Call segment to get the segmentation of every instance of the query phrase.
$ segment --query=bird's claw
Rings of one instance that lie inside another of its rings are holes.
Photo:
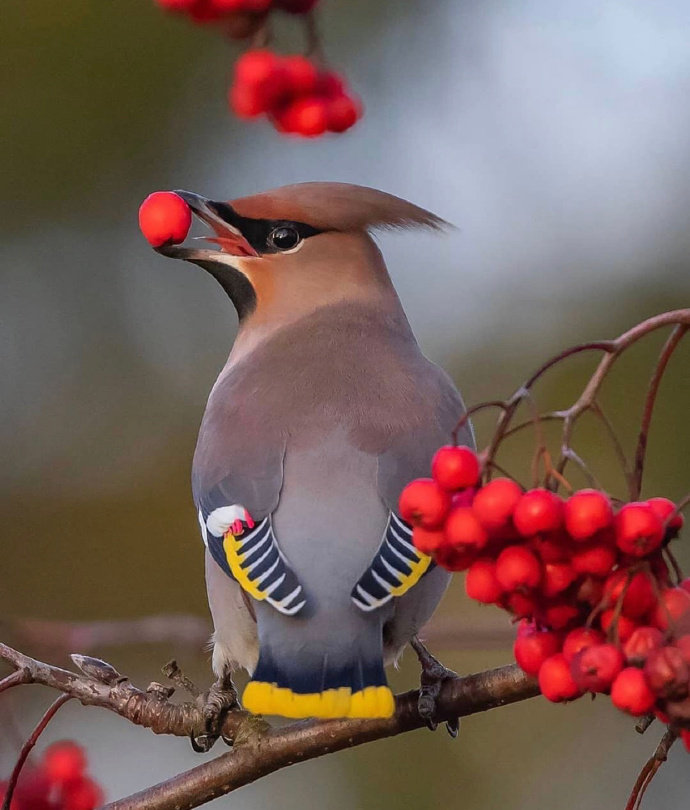
[[[420,681],[420,691],[418,701],[418,710],[420,715],[425,721],[428,728],[433,731],[439,726],[434,719],[437,709],[437,701],[444,681],[458,677],[455,672],[447,668],[426,649],[419,639],[415,636],[410,643],[418,657],[422,670]],[[452,738],[457,738],[459,730],[459,718],[455,718],[446,722],[447,731]]]
[[[223,723],[228,712],[241,709],[237,694],[229,672],[221,676],[200,699],[202,715],[204,722],[204,733],[191,736],[191,744],[194,751],[206,754],[220,737],[225,743],[231,746],[234,741],[222,733]]]

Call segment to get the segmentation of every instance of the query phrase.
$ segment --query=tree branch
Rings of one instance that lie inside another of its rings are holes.
[[[391,719],[307,721],[294,723],[282,728],[263,731],[251,721],[242,728],[232,751],[134,795],[108,804],[103,810],[188,810],[250,783],[281,768],[341,750],[420,728],[425,725],[417,710],[418,691],[412,691],[396,697],[396,712]],[[515,664],[444,682],[440,696],[437,720],[441,721],[469,715],[536,696],[539,690],[535,680],[525,675]]]

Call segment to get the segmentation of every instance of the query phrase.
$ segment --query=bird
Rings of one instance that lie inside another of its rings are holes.
[[[397,514],[400,491],[412,478],[428,476],[431,458],[465,413],[463,399],[448,374],[424,356],[412,331],[374,236],[379,230],[420,228],[438,231],[448,226],[441,218],[399,197],[372,188],[344,183],[308,181],[220,203],[184,190],[175,191],[210,230],[208,248],[162,245],[159,253],[199,265],[218,281],[236,309],[239,325],[228,359],[212,388],[199,432],[192,468],[193,499],[204,544],[207,594],[214,625],[212,660],[219,695],[236,670],[244,668],[251,675],[241,702],[250,713],[294,718],[391,717],[395,706],[384,668],[396,662],[408,643],[418,644],[417,633],[430,619],[448,586],[450,574],[413,546],[412,527]],[[474,447],[471,425],[461,428],[459,441]],[[435,272],[427,265],[419,277]]]

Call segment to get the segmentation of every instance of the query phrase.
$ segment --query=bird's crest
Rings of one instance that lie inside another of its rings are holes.
[[[306,223],[320,230],[345,231],[419,227],[433,229],[448,227],[448,223],[432,213],[396,196],[371,188],[345,183],[323,182],[308,182],[281,187],[277,189],[230,201],[230,205],[242,216],[258,219],[289,220]]]

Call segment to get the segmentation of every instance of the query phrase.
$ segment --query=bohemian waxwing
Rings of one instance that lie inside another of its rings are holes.
[[[164,246],[159,252],[196,263],[214,276],[232,300],[239,317],[239,329],[232,351],[212,390],[202,422],[193,463],[193,495],[206,552],[207,592],[214,623],[213,668],[219,679],[241,666],[252,675],[242,700],[250,712],[297,717],[387,717],[395,706],[384,670],[431,616],[448,585],[449,575],[413,547],[411,528],[395,514],[401,489],[413,478],[428,475],[432,453],[447,441],[465,407],[450,378],[421,354],[370,230],[381,228],[441,228],[444,221],[402,199],[373,189],[338,183],[303,183],[223,203],[178,190],[197,217],[213,229],[218,250]],[[474,443],[469,427],[459,437],[464,444]]]

